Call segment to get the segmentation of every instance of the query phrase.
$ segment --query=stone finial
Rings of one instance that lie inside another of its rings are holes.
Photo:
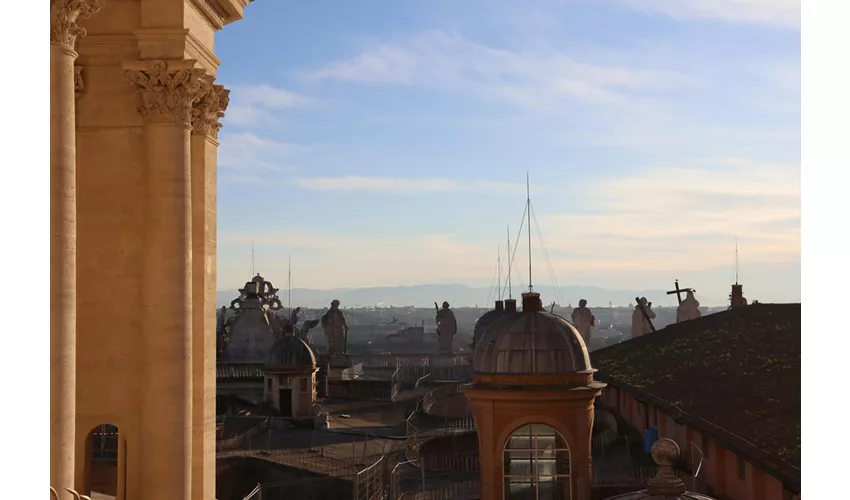
[[[202,92],[203,97],[198,100],[195,104],[192,111],[192,120],[193,134],[198,135],[205,135],[210,138],[217,139],[219,130],[222,126],[220,119],[225,116],[225,111],[229,103],[229,96],[230,90],[225,89],[222,85],[217,85],[213,83],[213,79],[204,80]]]
[[[652,458],[659,467],[659,469],[655,477],[649,480],[647,484],[647,492],[653,495],[677,495],[684,494],[686,490],[685,484],[678,476],[674,469],[674,464],[680,459],[680,448],[676,442],[668,438],[660,438],[652,445],[651,452]]]
[[[192,68],[174,69],[170,68],[167,62],[160,60],[154,60],[149,62],[147,69],[131,69],[126,71],[125,76],[126,81],[134,85],[141,99],[141,104],[138,111],[144,118],[153,121],[178,123],[190,126],[192,121],[193,111],[193,105],[204,97],[204,92],[211,91],[211,86],[205,84],[205,70]]]
[[[104,0],[51,0],[50,6],[51,10],[51,31],[50,36],[51,44],[60,44],[65,45],[73,49],[76,43],[77,37],[86,35],[86,29],[77,26],[76,21],[79,19],[86,19],[101,9],[104,4]]]

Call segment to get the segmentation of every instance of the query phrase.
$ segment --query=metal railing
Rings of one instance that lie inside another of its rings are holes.
[[[248,494],[242,500],[262,500],[262,484],[258,483],[256,487]]]
[[[429,372],[415,380],[414,386],[415,388],[419,388],[423,382],[427,379],[431,377],[431,373]]]
[[[595,452],[598,451],[604,456],[604,452],[606,447],[617,439],[618,435],[615,429],[610,428],[597,435],[592,438],[591,443],[591,450]]]
[[[429,455],[421,456],[422,466],[426,471],[437,472],[476,472],[480,471],[479,452],[464,453],[447,455]]]
[[[605,467],[593,467],[593,486],[641,486],[646,484],[650,479],[656,475],[657,468],[653,466],[632,466],[614,467],[609,466]]]
[[[401,385],[399,378],[399,368],[397,362],[396,364],[395,369],[390,379],[392,387],[391,401],[396,401],[398,397],[400,391]]]
[[[313,493],[313,498],[326,498],[327,494],[319,492],[322,484],[335,486],[335,498],[339,498],[341,491],[350,492],[352,500],[383,500],[387,497],[389,490],[389,476],[387,470],[388,459],[386,454],[379,457],[369,466],[359,471],[346,474],[323,473],[323,477],[306,478],[295,481],[261,483],[242,500],[273,500],[277,498],[288,498],[287,493],[291,494],[293,487],[305,487],[305,482],[315,486],[309,488]]]
[[[425,412],[429,413],[434,404],[441,398],[462,392],[460,388],[465,384],[462,382],[453,382],[451,383],[445,384],[425,394],[422,399],[422,407]]]
[[[383,500],[387,491],[387,455],[382,455],[375,463],[356,474],[354,482],[353,494],[354,500]]]

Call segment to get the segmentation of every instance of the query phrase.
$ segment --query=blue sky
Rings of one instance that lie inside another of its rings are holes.
[[[235,288],[249,278],[252,241],[255,245],[257,270],[279,284],[285,280],[288,256],[293,261],[293,287],[323,288],[457,282],[483,286],[491,283],[499,246],[506,246],[506,225],[517,231],[523,210],[526,170],[530,173],[535,216],[558,284],[594,285],[617,289],[666,287],[675,277],[712,296],[724,296],[733,276],[735,236],[739,239],[741,277],[751,297],[766,301],[800,300],[800,37],[798,0],[448,0],[283,2],[259,0],[246,7],[245,18],[216,34],[216,52],[222,61],[217,80],[233,91],[219,140],[219,289]],[[549,278],[537,235],[533,249],[538,283]],[[516,259],[526,262],[527,253],[519,249]]]

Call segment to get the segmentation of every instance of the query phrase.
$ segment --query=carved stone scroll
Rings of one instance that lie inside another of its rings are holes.
[[[76,25],[77,19],[86,19],[101,9],[104,4],[104,0],[51,0],[50,9],[51,7],[51,43],[67,45],[69,47],[74,48],[77,37],[86,35],[86,30]]]
[[[205,84],[205,71],[201,69],[171,69],[165,61],[159,60],[153,60],[149,64],[147,69],[141,70],[133,69],[126,71],[125,76],[126,80],[135,86],[140,97],[141,104],[138,110],[143,117],[152,121],[178,123],[188,126],[192,123],[193,105],[203,97],[205,92],[210,92],[210,86]]]
[[[192,120],[193,134],[200,135],[205,135],[213,139],[217,139],[221,125],[220,120],[224,115],[229,102],[229,96],[230,90],[225,89],[222,85],[216,85],[210,80],[203,83],[206,89],[201,92],[203,96],[196,103],[193,109],[192,116]]]

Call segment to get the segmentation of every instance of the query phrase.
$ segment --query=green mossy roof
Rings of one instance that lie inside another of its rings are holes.
[[[728,447],[736,449],[756,465],[780,475],[792,483],[798,483],[801,458],[801,426],[800,407],[801,385],[801,304],[755,304],[746,307],[705,316],[699,319],[672,325],[653,333],[593,352],[591,356],[592,365],[599,370],[596,378],[623,389],[638,398],[663,407],[681,421],[713,437]]]

